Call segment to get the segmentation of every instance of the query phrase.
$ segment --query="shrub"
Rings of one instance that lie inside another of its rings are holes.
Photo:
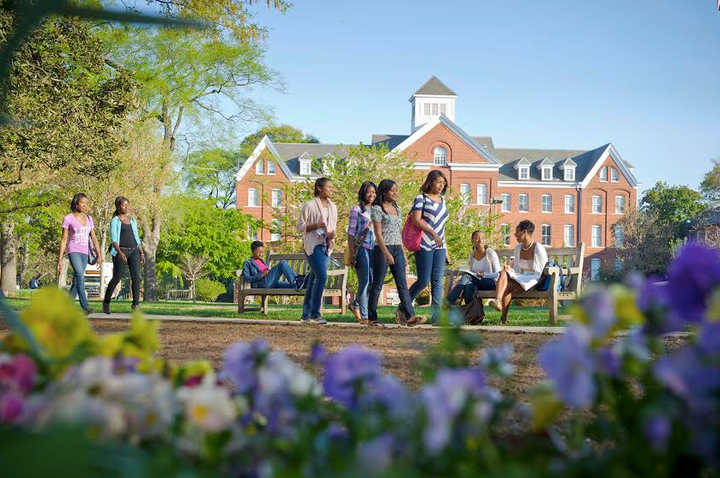
[[[214,302],[220,294],[224,293],[226,290],[225,286],[221,283],[207,278],[200,278],[195,282],[196,296],[197,300],[203,301]]]

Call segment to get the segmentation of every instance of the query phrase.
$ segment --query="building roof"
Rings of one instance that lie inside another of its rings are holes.
[[[398,146],[411,135],[397,135],[377,134],[373,134],[372,137],[371,143],[373,146],[377,146],[381,144],[384,144],[391,150]]]
[[[514,165],[521,158],[525,158],[534,166],[530,170],[530,178],[526,181],[537,182],[552,182],[565,183],[562,178],[559,167],[566,159],[570,158],[577,164],[576,171],[576,180],[581,181],[600,158],[608,146],[607,144],[589,151],[575,150],[516,149],[495,148],[493,152],[498,159],[504,163],[500,170],[498,180],[503,181],[517,181],[517,175]],[[536,167],[542,163],[552,163],[557,171],[553,171],[553,181],[541,181],[541,171]]]
[[[300,163],[299,158],[305,153],[314,159],[319,159],[331,153],[336,159],[345,159],[347,156],[347,151],[348,145],[334,144],[306,143],[277,143],[273,142],[274,147],[278,154],[285,162],[289,170],[296,176],[300,176]]]
[[[703,212],[697,215],[691,220],[689,224],[691,228],[699,228],[711,226],[715,226],[720,225],[720,207],[716,207]]]
[[[439,80],[436,76],[433,76],[415,92],[414,95],[422,95],[445,96],[457,96],[457,94],[446,85]]]

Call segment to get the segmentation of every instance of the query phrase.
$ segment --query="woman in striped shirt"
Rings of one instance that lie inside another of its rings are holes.
[[[417,274],[417,281],[409,288],[410,295],[413,300],[430,284],[432,301],[432,323],[437,324],[440,319],[440,307],[443,297],[443,279],[446,261],[449,261],[445,238],[445,227],[448,217],[448,211],[443,196],[447,190],[448,182],[443,172],[439,170],[433,170],[428,175],[421,189],[421,193],[415,199],[411,214],[412,221],[415,226],[423,231],[420,249],[415,254]]]
[[[358,321],[363,324],[368,324],[368,296],[371,277],[370,257],[375,241],[371,218],[371,209],[377,193],[376,185],[370,181],[365,181],[358,192],[358,203],[352,207],[349,214],[348,241],[349,266],[354,267],[358,280],[358,287],[355,301],[348,306]]]

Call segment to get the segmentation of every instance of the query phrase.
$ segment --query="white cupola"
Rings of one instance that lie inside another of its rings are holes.
[[[444,84],[437,77],[433,76],[415,92],[409,100],[412,104],[411,117],[411,132],[414,132],[428,122],[443,115],[455,123],[455,105],[457,94]]]

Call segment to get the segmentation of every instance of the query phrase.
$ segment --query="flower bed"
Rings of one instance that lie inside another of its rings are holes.
[[[717,476],[720,453],[720,261],[717,252],[690,244],[672,266],[667,286],[633,276],[622,285],[590,290],[572,310],[577,319],[560,338],[544,345],[537,357],[549,380],[530,391],[531,407],[504,396],[490,385],[491,377],[507,379],[513,375],[510,346],[475,351],[477,338],[453,328],[446,329],[443,345],[429,352],[421,366],[427,381],[416,393],[382,371],[380,355],[354,345],[331,355],[318,343],[310,352],[314,366],[323,369],[322,381],[262,341],[236,343],[227,348],[219,371],[202,361],[176,365],[154,357],[158,347],[156,325],[135,316],[128,332],[98,338],[63,291],[43,289],[19,318],[3,303],[1,312],[13,331],[3,342],[0,357],[0,463],[11,463],[11,476],[47,476],[48,471],[75,476],[418,476]],[[689,329],[695,333],[685,345],[667,354],[660,339],[664,333]],[[526,429],[505,426],[518,415],[528,417]],[[471,354],[480,354],[480,367],[469,366]],[[608,339],[626,328],[629,332],[614,340]]]

